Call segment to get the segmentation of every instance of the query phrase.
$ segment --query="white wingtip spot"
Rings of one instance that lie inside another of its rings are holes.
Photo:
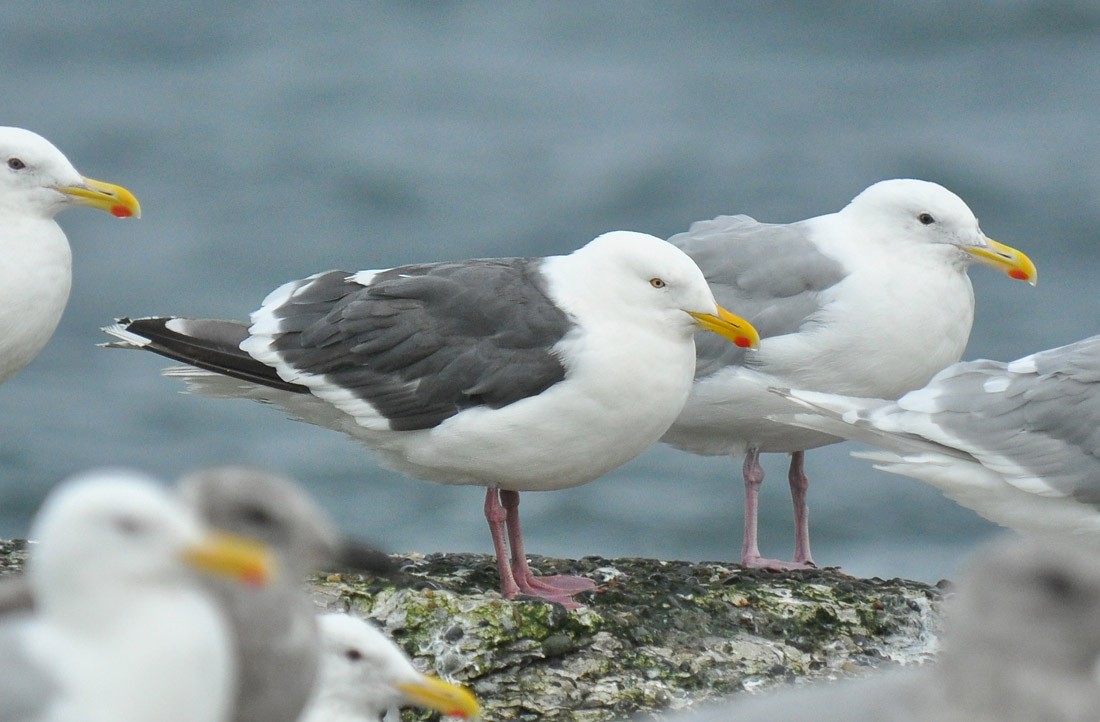
[[[295,280],[284,284],[271,291],[264,299],[261,306],[265,308],[271,306],[279,306],[286,302],[303,281]]]
[[[1005,391],[1010,385],[1010,380],[1006,377],[1001,376],[988,379],[983,383],[983,390],[988,393],[1000,393]]]
[[[271,338],[266,336],[250,335],[241,343],[240,348],[254,358],[261,359],[265,358],[269,352]]]
[[[905,410],[929,413],[935,413],[942,410],[938,402],[938,392],[928,388],[923,388],[912,391],[906,394],[898,400],[897,405]]]
[[[172,318],[165,322],[165,328],[170,331],[186,336],[190,336],[188,329],[187,319],[177,318]]]
[[[102,327],[102,331],[118,340],[107,345],[118,348],[143,348],[149,344],[150,340],[146,338],[129,331],[119,323],[115,323],[108,326]]]
[[[1006,365],[1006,370],[1011,373],[1024,374],[1032,374],[1038,372],[1037,366],[1034,355],[1030,355],[1014,361],[1010,362]]]
[[[360,271],[350,276],[348,280],[365,287],[369,286],[375,275],[381,271],[377,270],[363,270],[365,271]]]

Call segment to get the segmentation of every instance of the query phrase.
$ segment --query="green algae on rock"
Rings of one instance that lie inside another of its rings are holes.
[[[12,573],[20,571],[25,563],[27,554],[27,542],[24,540],[0,540],[0,577],[7,573]]]
[[[922,662],[934,653],[943,593],[939,587],[915,582],[853,579],[831,569],[779,574],[726,564],[587,557],[576,562],[533,557],[532,564],[540,573],[581,573],[601,582],[599,591],[579,597],[587,606],[572,612],[542,601],[500,599],[492,557],[460,553],[405,557],[405,586],[343,574],[315,579],[316,599],[325,608],[352,609],[377,621],[426,669],[471,687],[482,701],[485,720],[608,720],[681,708],[706,700],[805,679],[849,676],[882,665]]]

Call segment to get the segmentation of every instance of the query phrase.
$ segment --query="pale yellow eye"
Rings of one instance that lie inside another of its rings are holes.
[[[664,288],[667,284],[663,279],[655,277],[656,278],[651,278],[649,282],[652,287],[659,289]]]

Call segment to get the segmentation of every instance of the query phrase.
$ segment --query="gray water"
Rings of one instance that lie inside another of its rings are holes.
[[[89,3],[5,3],[0,6],[0,124],[28,127],[53,140],[86,175],[125,184],[143,201],[144,219],[126,223],[80,208],[59,218],[74,246],[75,287],[67,314],[45,353],[0,389],[0,538],[25,535],[32,512],[51,486],[72,472],[105,464],[133,465],[169,477],[207,463],[249,462],[284,471],[305,482],[347,529],[396,550],[490,550],[478,487],[444,487],[383,471],[365,449],[333,432],[291,422],[259,404],[182,396],[178,384],[159,377],[160,358],[97,348],[100,327],[118,315],[185,314],[244,319],[272,287],[318,270],[386,267],[404,262],[568,252],[608,229],[626,228],[667,236],[700,219],[741,211],[767,221],[789,221],[837,210],[864,187],[884,177],[917,177],[941,182],[968,200],[989,236],[1029,252],[1041,271],[1036,290],[981,267],[972,271],[979,309],[967,357],[1010,359],[1098,332],[1096,237],[1100,214],[1100,4],[1086,2],[712,3],[146,3],[133,0]],[[739,466],[657,447],[603,479],[572,491],[524,495],[525,520],[531,553],[730,560],[739,553],[742,500]],[[875,472],[844,444],[809,453],[815,557],[858,574],[938,579],[996,528],[916,481]],[[764,553],[789,558],[792,544],[784,456],[768,457],[760,536]]]

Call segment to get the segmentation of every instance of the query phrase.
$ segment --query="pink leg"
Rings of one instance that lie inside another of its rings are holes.
[[[814,567],[810,546],[809,521],[809,512],[806,494],[809,481],[804,471],[804,451],[792,452],[788,478],[794,510],[795,542],[794,564],[800,564],[806,567]]]
[[[520,591],[511,571],[511,567],[508,561],[508,553],[505,541],[505,523],[507,512],[501,505],[497,488],[489,487],[486,492],[485,505],[485,516],[489,525],[493,542],[501,583],[501,593],[504,598],[509,599],[514,598]]]
[[[764,477],[764,472],[759,463],[759,452],[755,449],[748,449],[743,464],[743,475],[745,487],[744,528],[743,534],[742,564],[746,566],[757,566],[761,560],[758,544],[758,505],[759,489]]]
[[[746,493],[744,530],[741,565],[751,568],[759,568],[775,571],[809,568],[813,565],[798,561],[790,562],[764,558],[760,554],[758,544],[758,525],[759,489],[765,475],[759,461],[759,451],[755,449],[748,449],[743,466],[743,473]]]
[[[570,598],[573,594],[597,588],[595,583],[585,577],[565,576],[537,577],[531,572],[526,558],[519,513],[519,491],[500,490],[500,500],[506,512],[506,525],[511,553],[511,572],[521,592],[559,602],[571,607],[577,606]]]

